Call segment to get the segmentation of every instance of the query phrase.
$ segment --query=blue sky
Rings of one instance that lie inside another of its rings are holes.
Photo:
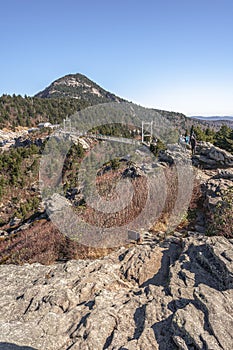
[[[33,95],[47,86],[54,80],[66,74],[79,72],[87,76],[109,91],[144,106],[182,112],[188,115],[233,115],[233,0],[146,0],[142,1],[122,0],[115,1],[99,0],[39,0],[0,0],[0,27],[1,31],[0,52],[0,93]]]

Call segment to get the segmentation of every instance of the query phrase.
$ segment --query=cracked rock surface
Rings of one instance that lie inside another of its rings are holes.
[[[232,350],[233,338],[233,254],[232,250],[233,242],[222,237],[209,238],[196,235],[186,238],[171,237],[160,243],[139,245],[129,248],[123,247],[104,258],[93,261],[82,260],[47,266],[37,264],[18,266],[2,264],[0,278],[1,287],[0,302],[0,349],[75,350],[103,350],[107,349],[136,350],[217,349]]]

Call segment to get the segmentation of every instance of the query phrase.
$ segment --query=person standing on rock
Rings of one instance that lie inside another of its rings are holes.
[[[193,155],[196,153],[196,139],[194,134],[193,134],[190,141],[191,145],[192,156]]]

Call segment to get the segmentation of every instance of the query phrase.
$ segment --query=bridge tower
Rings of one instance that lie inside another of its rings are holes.
[[[67,117],[65,118],[67,119],[63,119],[63,124],[64,130],[67,130],[68,129],[70,133],[71,131],[71,119]]]
[[[151,143],[153,136],[153,121],[149,122],[142,121],[142,135],[141,139],[142,143],[145,142],[145,137],[149,137],[149,142]]]

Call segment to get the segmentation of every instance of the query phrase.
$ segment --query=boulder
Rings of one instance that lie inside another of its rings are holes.
[[[68,205],[68,207],[71,206],[71,202],[63,196],[57,193],[54,193],[51,197],[47,198],[43,204],[44,204],[45,208],[49,215],[62,213],[65,209]]]
[[[175,144],[170,144],[172,145],[167,145],[167,149],[165,150],[161,150],[159,153],[158,157],[158,161],[161,163],[166,163],[171,166],[171,165],[176,164],[182,164],[182,165],[190,163],[191,164],[190,154],[189,149],[189,145],[185,145],[185,148],[184,148],[179,145]]]
[[[16,217],[13,217],[10,221],[10,226],[15,226],[21,222],[21,219],[15,216]]]
[[[82,146],[84,150],[89,150],[90,148],[90,147],[89,143],[94,141],[91,140],[91,141],[87,138],[79,137],[79,136],[74,134],[70,134],[70,137],[69,137],[72,142],[77,145],[80,144],[82,145],[80,146]]]
[[[210,178],[203,186],[203,190],[205,198],[204,205],[208,212],[213,212],[216,207],[223,204],[223,203],[226,199],[226,194],[228,190],[230,190],[233,186],[233,169],[226,170],[219,171],[216,175],[215,175]]]
[[[204,169],[212,169],[225,168],[232,167],[233,165],[233,155],[230,153],[226,151],[215,146],[208,142],[198,142],[197,148],[196,149],[196,153],[193,157],[193,163],[195,166],[199,166],[203,168]]]
[[[131,179],[138,177],[143,176],[143,172],[142,171],[138,166],[134,165],[131,166],[127,168],[123,171],[122,176],[124,178],[133,178]]]

